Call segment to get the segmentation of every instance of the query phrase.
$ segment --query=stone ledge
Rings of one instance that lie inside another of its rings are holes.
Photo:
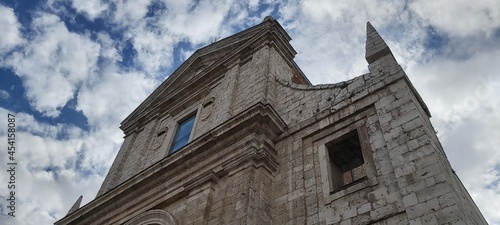
[[[259,102],[203,135],[197,138],[174,154],[167,156],[116,187],[108,191],[74,212],[56,222],[55,225],[67,224],[71,221],[78,221],[83,223],[91,217],[96,219],[106,215],[112,214],[112,204],[121,202],[125,204],[133,200],[144,199],[140,202],[152,199],[150,195],[161,196],[171,196],[168,198],[176,198],[181,197],[191,189],[208,181],[217,182],[219,177],[224,175],[234,168],[246,162],[253,161],[259,166],[263,166],[270,171],[277,171],[277,153],[273,145],[278,136],[286,130],[287,126],[270,105]],[[222,163],[205,168],[206,172],[194,177],[183,177],[183,179],[176,179],[179,175],[187,160],[191,160],[197,157],[209,157],[218,152],[232,150],[226,146],[242,139],[242,133],[252,137],[249,144],[245,142],[247,147],[237,146],[225,161],[232,163],[226,164]],[[164,189],[154,189],[169,179],[175,179],[183,182],[176,182],[176,186],[169,189],[171,194],[165,193]],[[143,192],[138,196],[130,193],[146,188],[159,191],[153,192]],[[173,173],[172,177],[166,176]]]

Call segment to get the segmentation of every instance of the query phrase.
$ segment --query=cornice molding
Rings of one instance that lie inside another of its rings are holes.
[[[276,171],[278,167],[276,151],[273,144],[280,134],[286,131],[287,127],[284,122],[270,105],[259,102],[203,135],[194,140],[179,151],[162,159],[116,187],[108,191],[74,212],[59,220],[55,224],[66,224],[71,221],[80,221],[84,223],[90,219],[109,218],[116,212],[111,208],[121,207],[134,201],[139,201],[143,204],[158,200],[158,196],[164,196],[163,201],[170,199],[176,199],[186,195],[190,190],[207,182],[218,183],[220,176],[227,174],[232,170],[250,161],[254,166],[263,166],[268,170],[272,172]],[[203,162],[208,166],[201,168],[197,175],[186,174],[180,175],[185,170],[194,166],[187,162]],[[218,153],[225,154],[223,159],[214,157]],[[174,186],[164,187],[167,182]],[[240,145],[233,145],[239,141]]]

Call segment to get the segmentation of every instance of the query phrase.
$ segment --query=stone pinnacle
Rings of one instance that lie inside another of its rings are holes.
[[[385,42],[379,34],[371,24],[370,22],[367,22],[367,29],[366,50],[365,57],[368,63],[370,64],[382,57],[389,54],[392,54],[391,51]]]

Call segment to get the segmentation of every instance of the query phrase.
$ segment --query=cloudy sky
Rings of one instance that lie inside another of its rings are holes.
[[[0,141],[0,220],[9,224],[50,224],[63,217],[78,197],[84,195],[83,205],[93,199],[121,144],[123,135],[118,124],[194,51],[219,37],[223,38],[261,22],[265,16],[271,15],[279,21],[293,39],[292,44],[297,51],[296,62],[314,84],[339,82],[367,72],[364,50],[366,22],[370,20],[386,41],[429,107],[433,116],[432,120],[452,165],[490,224],[500,224],[500,95],[500,2],[496,0],[472,1],[466,0],[400,1],[364,0],[314,1],[225,0],[213,1],[139,0],[50,0],[40,1],[18,0],[0,0]],[[16,215],[15,220],[7,216],[7,118],[8,113],[16,114]]]

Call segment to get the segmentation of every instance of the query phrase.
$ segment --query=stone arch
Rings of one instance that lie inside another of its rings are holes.
[[[178,224],[173,216],[169,213],[163,210],[159,209],[155,209],[153,210],[147,211],[140,214],[133,218],[129,221],[124,224],[125,225],[178,225]]]

